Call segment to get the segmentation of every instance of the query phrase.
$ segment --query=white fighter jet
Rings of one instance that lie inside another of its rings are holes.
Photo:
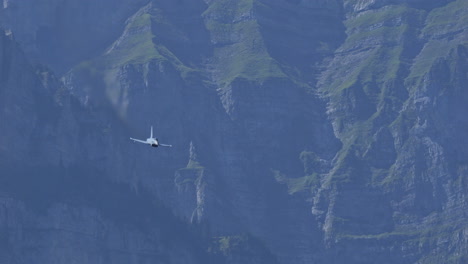
[[[158,139],[153,137],[153,128],[151,125],[151,131],[150,138],[147,138],[146,141],[137,139],[131,138],[130,139],[136,142],[147,144],[152,146],[153,147],[163,146],[164,147],[172,147],[172,145],[160,144],[158,140]]]

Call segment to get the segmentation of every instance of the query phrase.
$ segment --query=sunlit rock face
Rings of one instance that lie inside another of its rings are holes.
[[[45,1],[39,8],[35,2],[9,0],[0,11],[0,24],[9,31],[0,40],[0,122],[0,158],[4,169],[19,180],[5,177],[3,225],[12,232],[6,245],[20,252],[29,240],[18,238],[25,228],[59,229],[34,240],[35,246],[72,236],[63,260],[88,258],[88,263],[111,263],[119,250],[128,251],[132,261],[164,261],[178,263],[312,263],[465,263],[467,250],[466,199],[467,190],[465,129],[467,66],[466,1],[371,0],[327,1],[260,0],[166,1]],[[128,137],[147,139],[151,125],[161,143],[172,144],[173,148],[153,148],[129,141]],[[66,251],[51,247],[37,251],[45,262]],[[4,249],[1,254],[9,261],[17,256]],[[18,170],[24,159],[33,166]],[[100,246],[98,253],[76,253],[91,251],[95,244]],[[64,232],[68,228],[77,232],[70,236]],[[169,244],[171,234],[178,234]]]

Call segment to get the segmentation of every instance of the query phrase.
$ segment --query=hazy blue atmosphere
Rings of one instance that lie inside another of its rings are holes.
[[[421,264],[468,264],[468,0],[1,0],[0,5],[0,264],[72,263],[89,264]],[[154,147],[129,140],[149,138],[151,125],[159,142],[173,147]]]

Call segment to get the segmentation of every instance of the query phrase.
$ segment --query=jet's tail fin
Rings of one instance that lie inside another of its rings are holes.
[[[151,131],[150,138],[153,138],[153,126],[151,126]]]

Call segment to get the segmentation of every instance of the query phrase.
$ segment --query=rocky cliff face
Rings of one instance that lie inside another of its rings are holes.
[[[135,198],[131,191],[127,190],[130,195],[125,198],[124,192],[119,193],[119,186],[103,181],[90,180],[98,174],[85,168],[93,158],[83,153],[89,149],[89,136],[81,134],[87,124],[93,123],[93,116],[86,112],[53,75],[46,69],[32,67],[10,35],[2,33],[0,38],[2,74],[1,84],[2,104],[1,112],[2,127],[1,174],[0,223],[1,236],[0,259],[2,263],[24,263],[41,262],[60,263],[78,261],[86,261],[90,263],[115,262],[155,261],[161,259],[170,258],[177,262],[186,262],[186,259],[194,259],[190,247],[173,253],[164,247],[160,240],[169,238],[160,228],[150,228],[144,232],[132,221],[142,224],[150,220],[150,215],[139,215],[148,219],[126,218],[127,213],[113,209],[112,203],[118,202],[116,195],[123,199],[119,206],[125,206],[125,200]],[[107,191],[107,195],[96,196],[97,192]],[[103,139],[99,134],[94,134],[94,140]],[[144,210],[151,208],[152,202],[146,202],[150,207]],[[94,191],[84,194],[86,189]]]
[[[25,2],[7,1],[0,13],[0,24],[11,29],[30,58],[48,65],[63,76],[61,84],[47,69],[30,66],[19,49],[5,35],[2,70],[5,87],[1,91],[2,121],[19,125],[3,131],[1,158],[18,174],[27,178],[31,171],[15,171],[16,164],[30,155],[30,143],[14,144],[19,126],[41,157],[32,159],[41,169],[41,174],[65,174],[68,178],[49,177],[46,181],[55,187],[77,185],[78,198],[88,202],[76,204],[76,197],[57,192],[41,205],[47,213],[44,222],[27,202],[42,197],[39,189],[32,189],[33,196],[25,195],[23,184],[9,180],[5,191],[14,190],[17,196],[5,198],[13,212],[36,228],[47,228],[48,222],[85,226],[73,239],[69,249],[121,248],[141,260],[141,247],[161,254],[167,262],[223,261],[229,263],[270,263],[276,259],[281,263],[464,263],[467,251],[465,149],[463,138],[466,95],[463,86],[467,79],[466,17],[468,5],[460,1],[259,1],[116,1],[115,12],[107,10],[108,0],[95,2],[45,1],[44,12],[38,12]],[[167,227],[164,221],[148,225],[131,222],[134,217],[123,217],[127,228],[115,228],[122,211],[129,210],[127,215],[153,219],[159,217],[143,213],[164,203],[171,211],[160,210],[170,222],[176,215],[183,219],[179,226],[201,225],[209,231],[209,236],[198,230],[191,236]],[[161,142],[173,144],[171,149],[150,149],[128,142],[128,136],[140,138],[147,136],[150,125],[154,125]],[[101,250],[88,263],[113,262],[113,254]],[[107,242],[110,236],[124,237],[128,235],[135,239],[117,245]],[[165,243],[164,228],[178,234],[171,246]],[[95,237],[89,247],[79,246],[85,239],[80,233],[93,233]],[[21,240],[8,240],[5,245],[18,248],[24,247]],[[64,240],[63,232],[55,232],[46,241]],[[50,249],[50,253],[39,250],[46,260],[62,249]],[[123,197],[131,197],[120,207],[111,206],[113,200],[122,201]],[[96,195],[106,183],[113,186],[110,192]],[[82,10],[88,19],[80,25],[79,13],[70,10]],[[93,222],[102,222],[105,232],[100,232]],[[143,212],[131,209],[141,203]],[[97,181],[96,189],[84,187]],[[119,196],[119,188],[128,188]],[[67,257],[80,258],[72,252]],[[27,76],[25,84],[19,76]]]
[[[0,181],[2,188],[0,194],[0,262],[5,263],[61,263],[78,261],[88,263],[130,263],[153,262],[188,263],[231,263],[246,254],[254,256],[245,263],[275,263],[275,258],[264,249],[262,244],[247,236],[233,244],[217,242],[220,238],[207,237],[201,227],[187,225],[166,208],[155,195],[147,192],[135,182],[132,186],[111,181],[107,175],[127,164],[116,164],[113,169],[107,170],[110,161],[117,162],[116,156],[106,152],[115,151],[114,137],[108,131],[113,114],[84,108],[55,77],[45,68],[32,67],[11,35],[2,32],[0,42],[2,108],[0,114],[2,122],[1,138],[2,142],[0,169]]]
[[[370,243],[376,245],[373,250],[383,257],[380,262],[392,263],[405,261],[426,263],[441,262],[462,263],[467,257],[453,245],[466,240],[466,227],[463,223],[466,186],[462,179],[463,172],[456,168],[464,164],[458,153],[459,146],[451,140],[462,141],[463,136],[455,131],[463,131],[464,121],[455,122],[460,126],[456,129],[448,129],[451,118],[464,110],[463,103],[449,102],[454,98],[465,100],[458,81],[466,78],[465,36],[463,28],[455,21],[462,18],[467,6],[458,0],[443,7],[429,10],[420,8],[417,4],[408,6],[392,5],[362,11],[359,15],[348,14],[345,23],[349,36],[322,76],[321,89],[330,98],[329,113],[332,118],[335,134],[344,144],[334,160],[334,168],[328,174],[315,200],[314,212],[322,221],[325,238],[336,241],[328,245],[336,250],[351,249],[359,251],[356,241],[364,241],[365,249],[371,249]],[[375,256],[368,259],[361,256],[356,261],[373,263]],[[441,222],[450,223],[450,229],[444,228]],[[396,250],[397,254],[390,258],[389,252]],[[357,210],[349,211],[350,205]]]

